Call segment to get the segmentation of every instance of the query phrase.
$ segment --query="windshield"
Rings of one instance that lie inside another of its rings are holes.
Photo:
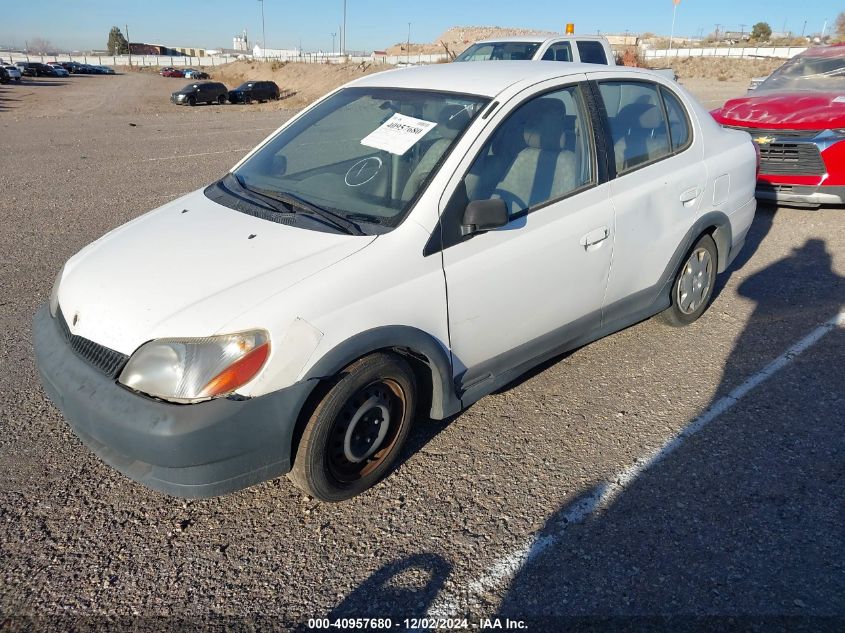
[[[456,62],[498,60],[531,60],[542,43],[522,42],[490,42],[488,43],[478,43],[471,46],[455,59]]]
[[[341,216],[363,222],[394,226],[399,223],[407,210],[453,144],[489,100],[483,97],[391,88],[347,88],[331,96],[285,128],[233,173],[246,188],[265,193],[290,194]]]
[[[757,91],[800,91],[804,90],[825,91],[845,91],[845,54],[837,56],[829,55],[800,55],[791,59],[772,73],[757,89]]]

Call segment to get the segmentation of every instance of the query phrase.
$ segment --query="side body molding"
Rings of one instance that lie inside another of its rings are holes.
[[[452,377],[452,365],[448,348],[430,335],[419,329],[408,326],[382,326],[362,332],[348,339],[327,353],[310,368],[302,380],[326,378],[333,376],[352,362],[370,353],[385,350],[394,350],[425,363],[429,369],[432,388],[430,414],[431,419],[444,419],[459,412],[462,408],[461,402],[456,395]]]

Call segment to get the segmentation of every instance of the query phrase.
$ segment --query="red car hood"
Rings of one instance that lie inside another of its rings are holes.
[[[728,100],[721,109],[715,110],[711,113],[719,124],[746,127],[776,129],[801,129],[816,130],[845,128],[845,94],[838,92],[774,92]]]

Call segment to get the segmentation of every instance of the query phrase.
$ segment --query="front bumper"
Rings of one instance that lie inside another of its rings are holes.
[[[756,192],[756,197],[761,200],[766,200],[781,203],[815,207],[823,204],[838,205],[845,205],[845,186],[831,186],[795,185],[758,181]]]
[[[100,372],[73,352],[45,304],[35,315],[33,333],[37,362],[43,385],[49,397],[62,412],[75,433],[102,460],[125,475],[153,489],[178,497],[194,498],[222,495],[278,476],[290,470],[292,439],[298,415],[317,381],[304,381],[268,395],[244,400],[222,398],[198,404],[184,405],[163,402],[131,392]]]

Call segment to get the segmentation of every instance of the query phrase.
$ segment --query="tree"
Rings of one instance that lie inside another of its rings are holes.
[[[836,32],[840,35],[845,35],[845,12],[841,12],[837,17],[835,23]]]
[[[769,24],[765,22],[758,22],[752,27],[751,38],[758,41],[768,41],[772,34],[772,30]]]
[[[121,55],[129,53],[129,44],[125,37],[117,26],[113,26],[109,33],[107,45],[107,49],[110,55]]]
[[[42,55],[48,54],[53,52],[53,46],[49,40],[40,37],[36,37],[29,40],[28,47],[28,51]]]

